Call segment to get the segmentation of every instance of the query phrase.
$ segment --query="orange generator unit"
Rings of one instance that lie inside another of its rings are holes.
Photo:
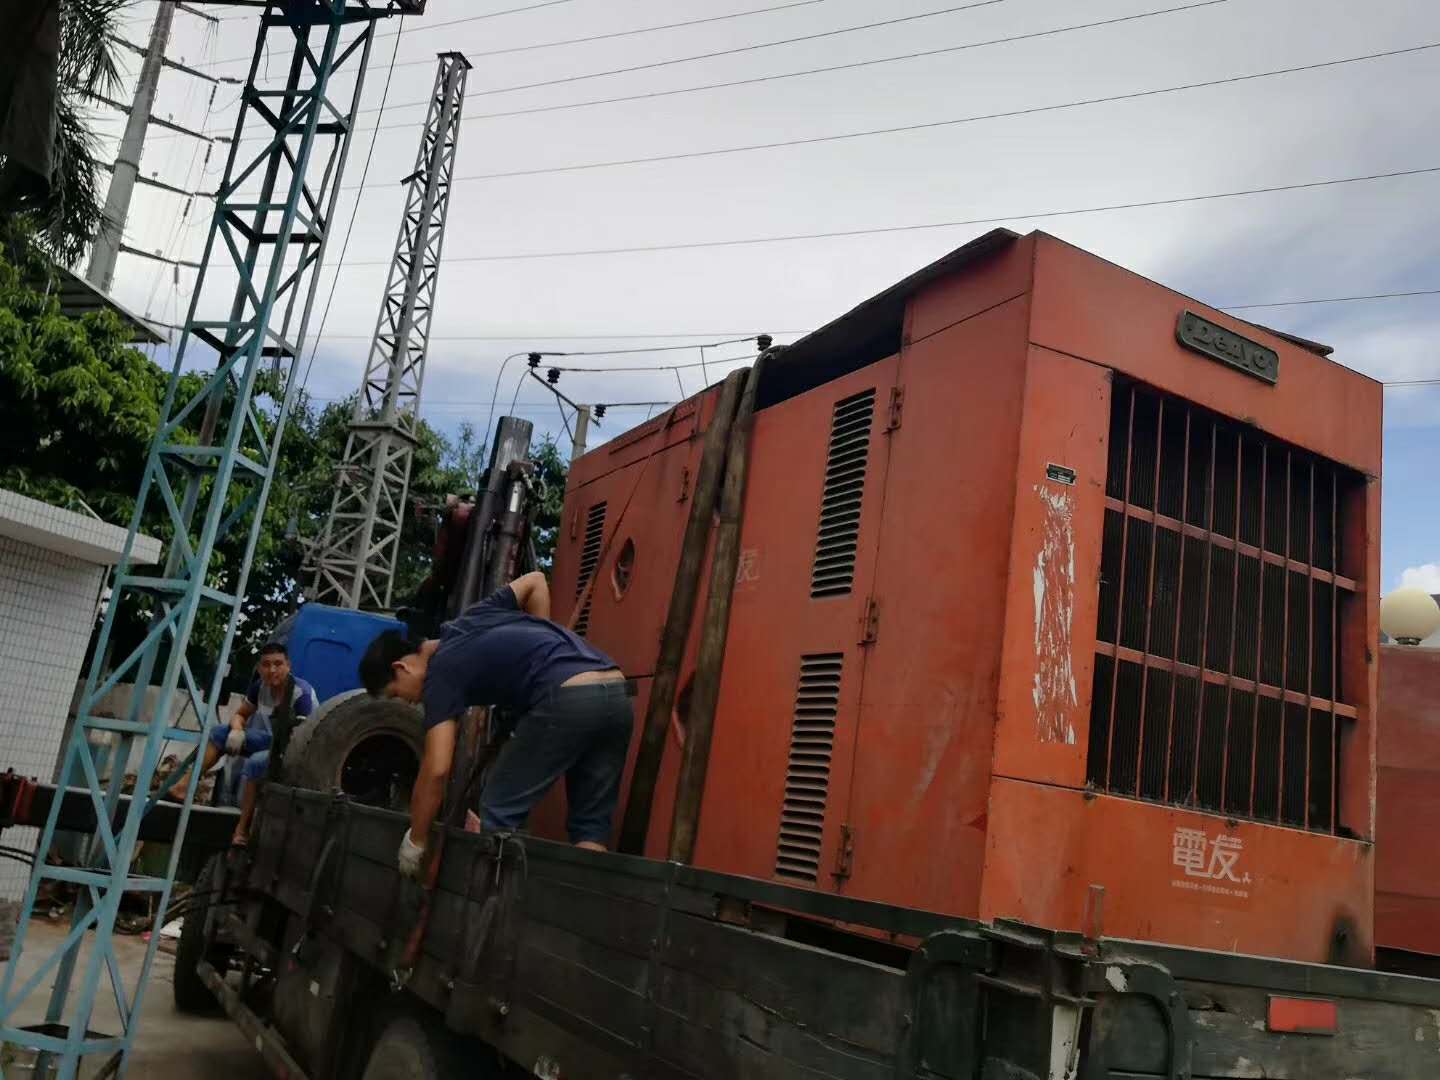
[[[1292,959],[1367,965],[1373,961],[1375,728],[1381,385],[1329,360],[1327,348],[1228,316],[1045,234],[995,230],[948,255],[765,360],[754,418],[737,574],[695,855],[697,865],[905,907],[1068,930],[1096,930],[1106,935]],[[572,467],[553,579],[558,617],[586,595],[578,626],[636,677],[643,718],[705,432],[718,406],[715,387],[581,457]],[[697,611],[655,798],[646,854],[664,858],[701,619]]]

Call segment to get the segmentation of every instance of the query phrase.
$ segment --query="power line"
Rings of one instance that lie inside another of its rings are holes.
[[[443,21],[423,23],[419,30],[433,30],[456,25],[486,20],[498,17],[546,8],[574,1],[572,0],[544,0],[544,2],[492,12]],[[251,54],[212,61],[206,67],[251,60]],[[376,39],[393,36],[398,37],[401,31],[397,30],[394,34],[383,32],[375,34]],[[395,66],[408,66],[409,61]],[[434,63],[433,58],[425,62]]]
[[[971,2],[946,8],[831,30],[709,52],[597,72],[580,74],[526,84],[480,90],[477,95],[490,95],[566,84],[598,78],[658,69],[688,63],[736,55],[886,27],[1010,2],[1010,0],[971,0]],[[1198,6],[1229,2],[1229,0],[1203,0]]]
[[[1317,181],[1304,182],[1197,195],[1146,200],[1067,209],[1013,213],[981,218],[820,232],[609,248],[464,256],[443,256],[441,262],[495,262],[707,249],[810,240],[842,238],[999,223],[1017,220],[1037,220],[1136,209],[1187,204],[1234,198],[1314,189],[1438,173],[1438,166]],[[351,267],[382,265],[382,260],[357,260],[346,264]]]
[[[1013,118],[1140,99],[1324,69],[1431,50],[1440,48],[1440,42],[1255,73],[1125,93],[942,120],[818,136],[668,154],[457,176],[451,182],[486,180],[611,168],[779,149],[934,129],[992,120]]]
[[[1071,32],[1152,18],[1230,2],[1230,0],[1202,0],[1202,2],[1115,18],[923,51],[763,76],[599,99],[524,108],[498,112],[473,114],[466,117],[467,121],[525,115],[635,101],[764,83],[833,72],[859,69],[884,64],[1055,36]],[[427,102],[416,102],[409,105],[418,106]],[[531,88],[549,84],[536,83]],[[521,87],[507,87],[506,91]],[[484,93],[501,91],[478,91]]]
[[[337,267],[343,266],[357,216],[361,194],[368,176],[378,138],[378,128],[372,134],[361,175],[360,186],[361,191],[357,193],[346,228],[339,255],[336,263]],[[301,394],[305,391],[337,290],[338,274],[332,279],[331,286],[323,313],[299,387]],[[395,42],[381,97],[382,113],[390,88],[405,17],[401,16],[398,28],[394,36]]]
[[[1216,305],[1220,308],[1233,311],[1266,308],[1327,304],[1440,295],[1440,289],[1428,289],[1313,299],[1298,299],[1266,303],[1235,305]]]
[[[488,57],[541,50],[565,46],[617,39],[651,33],[708,24],[815,5],[830,0],[792,0],[792,2],[725,14],[606,33],[481,51],[465,50],[465,55],[472,60]],[[424,64],[433,64],[433,58],[425,57],[396,63],[398,68]]]
[[[873,66],[1055,36],[1067,33],[1153,18],[1228,3],[1232,0],[1201,0],[1201,2],[1119,17],[899,55],[681,88],[485,113],[471,113],[462,122],[527,115],[652,99],[770,82],[833,72],[861,69]],[[468,96],[477,96],[554,85],[574,81],[578,78],[590,78],[642,69],[644,67],[623,69],[519,86],[473,91]],[[380,125],[381,130],[414,127],[408,122],[397,122],[390,125]],[[394,106],[400,108],[428,105],[428,99]],[[763,45],[745,47],[745,51],[769,46]],[[700,59],[704,57],[691,57],[684,60]]]

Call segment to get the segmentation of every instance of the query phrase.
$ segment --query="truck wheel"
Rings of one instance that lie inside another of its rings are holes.
[[[192,894],[196,899],[190,902],[182,923],[174,960],[173,985],[174,1004],[177,1011],[189,1014],[212,1014],[221,1010],[214,995],[200,978],[197,968],[202,959],[209,959],[217,971],[223,972],[224,960],[220,953],[222,947],[212,947],[208,955],[205,946],[205,922],[218,872],[218,862],[224,855],[214,855],[206,862],[196,879]]]
[[[295,729],[283,760],[283,782],[300,788],[325,792],[340,790],[361,804],[408,811],[409,798],[418,770],[424,739],[421,710],[398,700],[371,697],[363,692],[332,701]]]
[[[462,1076],[475,1075],[472,1061],[468,1070],[459,1049],[458,1040],[442,1029],[408,1016],[401,1016],[390,1022],[378,1039],[372,1051],[363,1075],[363,1080],[461,1080]]]

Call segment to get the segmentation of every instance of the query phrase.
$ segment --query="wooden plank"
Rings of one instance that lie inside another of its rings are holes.
[[[721,989],[729,990],[806,1030],[834,1038],[830,1033],[843,1032],[845,1042],[883,1056],[892,1055],[899,1041],[905,999],[904,972],[752,931],[672,912],[662,950],[662,962],[669,968],[689,972]]]
[[[812,1077],[830,1080],[891,1080],[893,1072],[892,1054],[878,1055],[853,1046],[800,1018],[803,1009],[786,1014],[738,989],[721,987],[694,972],[666,967],[662,972],[655,994],[661,1010],[655,1021],[655,1052],[658,1057],[709,1076],[738,1076],[762,1078]]]
[[[625,1048],[634,1048],[646,1045],[650,1007],[646,997],[647,965],[641,960],[552,926],[523,920],[517,927],[518,950],[513,988],[515,1000],[528,1001],[560,1019],[569,1016],[586,1022]]]
[[[641,958],[649,957],[660,926],[661,909],[632,899],[574,887],[553,879],[530,877],[525,883],[518,903],[527,920],[565,929],[580,937]]]

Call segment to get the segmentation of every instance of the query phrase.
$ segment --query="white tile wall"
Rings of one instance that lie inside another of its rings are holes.
[[[106,567],[0,535],[0,768],[50,781],[55,768],[73,688],[80,673],[96,613],[97,602]],[[14,860],[0,859],[0,901],[21,899],[28,881],[28,868]],[[36,829],[14,829],[4,832],[4,845],[32,850],[38,838]]]

